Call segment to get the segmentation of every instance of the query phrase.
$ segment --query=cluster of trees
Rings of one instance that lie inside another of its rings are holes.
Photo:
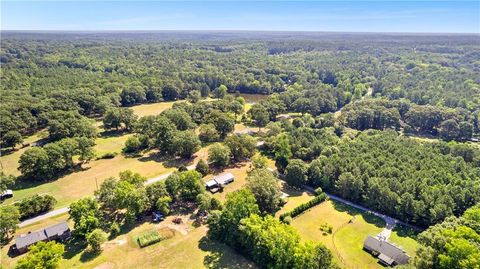
[[[64,138],[58,141],[50,143],[42,147],[33,147],[28,149],[20,156],[19,165],[19,170],[25,178],[36,180],[45,180],[53,178],[73,168],[75,165],[74,157],[78,155],[78,160],[82,163],[88,161],[94,157],[94,153],[93,146],[96,144],[92,138],[84,137],[76,137],[74,138]]]
[[[14,204],[18,209],[20,213],[20,219],[24,219],[29,218],[42,213],[49,211],[53,209],[57,201],[53,196],[49,195],[41,195],[35,194],[35,195],[24,199]]]
[[[216,142],[224,139],[234,130],[235,120],[239,114],[243,112],[244,103],[243,98],[236,98],[229,96],[222,100],[210,102],[186,103],[176,103],[172,109],[168,109],[157,116],[147,116],[141,118],[133,124],[136,134],[127,140],[124,151],[128,153],[136,152],[148,148],[155,148],[166,154],[177,156],[184,158],[190,158],[194,153],[200,149],[201,143]],[[233,157],[237,160],[245,158],[246,153],[237,151],[234,145],[235,141],[229,137],[233,153]],[[199,123],[199,135],[194,132]]]
[[[279,172],[284,173],[288,165],[290,159],[300,159],[305,161],[309,161],[316,158],[321,154],[328,156],[337,151],[338,150],[335,146],[339,139],[335,132],[335,129],[330,127],[328,128],[316,129],[301,126],[298,128],[286,126],[282,129],[287,132],[281,132],[274,136],[267,137],[265,144],[265,148],[274,156]],[[296,186],[301,184],[292,184]]]
[[[23,258],[19,260],[14,269],[16,269],[46,268],[51,269],[58,268],[61,260],[65,251],[65,247],[62,243],[57,243],[54,241],[47,242],[39,242],[29,247],[29,253]]]
[[[255,195],[248,189],[243,189],[238,191],[228,194],[223,210],[214,212],[208,220],[209,229],[208,234],[210,238],[220,241],[225,243],[252,260],[258,265],[263,268],[336,268],[332,261],[332,253],[321,244],[315,244],[311,242],[300,242],[300,237],[294,228],[281,222],[270,215],[262,216],[256,201]]]
[[[337,194],[350,200],[364,204],[368,207],[409,222],[425,226],[440,222],[448,216],[461,214],[469,207],[479,202],[480,192],[480,169],[475,163],[467,161],[460,155],[452,155],[455,149],[447,150],[449,144],[444,143],[436,144],[424,143],[411,139],[399,136],[394,131],[368,131],[351,140],[347,138],[335,146],[339,149],[328,156],[322,155],[309,164],[307,173],[303,176],[308,178],[308,183],[314,186],[320,186],[323,190]]]
[[[127,130],[131,130],[133,126],[137,119],[137,117],[132,109],[126,108],[114,107],[107,109],[103,117],[103,125],[106,130],[115,128],[117,130],[122,127]]]
[[[231,163],[240,162],[253,157],[256,151],[256,141],[252,136],[248,135],[231,135],[225,139],[223,144],[219,143],[216,143],[209,147],[208,152],[208,162],[214,166],[219,168],[227,166]]]
[[[454,268],[476,268],[480,266],[480,204],[467,209],[460,217],[449,217],[442,222],[429,228],[418,236],[418,240],[420,246],[410,264],[402,267],[405,269],[413,268],[424,269],[437,268],[441,269]]]
[[[74,235],[81,239],[92,240],[91,237],[96,238],[101,235],[90,235],[97,229],[108,231],[113,235],[119,232],[120,226],[126,223],[131,223],[140,217],[151,211],[158,211],[165,215],[169,215],[173,202],[181,205],[191,203],[197,206],[204,212],[221,208],[220,202],[206,193],[201,174],[195,171],[176,172],[169,176],[165,181],[161,181],[145,186],[146,179],[139,174],[128,171],[120,172],[119,179],[113,178],[106,179],[95,193],[95,198],[85,198],[71,204],[69,214],[74,223]]]
[[[437,106],[425,105],[416,105],[405,99],[393,100],[389,100],[381,98],[375,98],[352,103],[346,106],[342,111],[340,120],[343,125],[359,130],[372,129],[383,130],[389,128],[399,130],[402,124],[406,133],[411,133],[438,136],[447,141],[453,140],[462,141],[471,140],[475,129],[478,129],[478,123],[472,114],[463,109],[456,109]]]

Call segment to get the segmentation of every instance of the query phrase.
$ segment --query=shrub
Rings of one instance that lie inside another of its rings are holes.
[[[97,158],[98,159],[111,159],[117,156],[119,154],[116,152],[108,152],[104,154]]]
[[[123,148],[123,152],[128,153],[134,153],[140,151],[142,148],[142,143],[139,138],[135,136],[130,136],[125,143],[125,147]]]
[[[305,211],[319,204],[327,199],[327,195],[325,193],[321,193],[311,200],[296,207],[292,210],[281,215],[280,214],[280,219],[283,223],[287,217],[289,217],[293,218],[299,215]]]
[[[120,227],[118,223],[117,222],[113,222],[110,227],[110,231],[111,235],[116,235],[120,233]]]
[[[96,229],[87,235],[87,242],[93,251],[98,252],[101,250],[101,244],[102,244],[107,241],[107,234],[103,231],[100,229]]]
[[[196,164],[195,170],[204,176],[208,174],[209,170],[208,164],[202,159]]]
[[[21,215],[21,219],[29,218],[48,211],[52,210],[57,202],[53,196],[49,195],[45,195],[41,196],[37,194],[33,196],[23,199],[19,202],[14,205],[18,208]]]
[[[322,194],[323,192],[322,188],[320,187],[319,187],[315,189],[315,194],[318,195]]]

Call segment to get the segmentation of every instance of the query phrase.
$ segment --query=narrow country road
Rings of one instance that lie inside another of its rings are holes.
[[[355,208],[365,212],[367,212],[381,218],[385,220],[386,224],[386,229],[387,229],[391,231],[395,225],[399,224],[408,227],[417,231],[421,231],[425,230],[421,228],[404,222],[388,216],[384,214],[371,210],[361,205],[357,204],[354,203],[342,198],[332,194],[326,193],[328,197],[332,200],[337,201]],[[315,192],[315,190],[309,186],[305,186],[305,189],[311,192]]]
[[[63,214],[69,211],[69,207],[65,207],[57,209],[48,212],[29,219],[22,221],[19,225],[19,227],[23,227],[32,224],[36,222],[56,216]],[[164,180],[174,172],[172,171],[149,179],[143,184],[148,185],[149,185],[159,181]],[[195,164],[188,166],[187,167],[188,170],[192,170],[195,168]]]

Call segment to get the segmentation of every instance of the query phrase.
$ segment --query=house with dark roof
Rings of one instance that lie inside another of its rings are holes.
[[[380,263],[381,263],[387,266],[393,266],[398,265],[407,264],[410,258],[410,256],[401,248],[389,242],[378,237],[368,236],[364,242],[363,248],[379,259]]]
[[[27,252],[29,247],[34,244],[41,241],[53,241],[51,240],[59,241],[63,241],[68,240],[71,236],[71,232],[66,222],[63,222],[47,227],[43,229],[18,236],[16,237],[15,241],[14,250],[21,254]]]

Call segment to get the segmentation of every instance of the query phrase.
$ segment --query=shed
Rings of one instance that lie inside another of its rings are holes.
[[[230,183],[234,181],[234,177],[233,174],[229,173],[225,173],[214,177],[213,180],[217,182],[220,185],[225,185]]]
[[[205,186],[207,190],[210,189],[211,189],[218,186],[218,183],[213,179],[208,181],[205,184]]]
[[[364,249],[371,253],[373,255],[378,257],[380,262],[388,266],[407,264],[410,258],[410,256],[401,248],[385,240],[383,240],[377,237],[369,236],[364,240]]]

